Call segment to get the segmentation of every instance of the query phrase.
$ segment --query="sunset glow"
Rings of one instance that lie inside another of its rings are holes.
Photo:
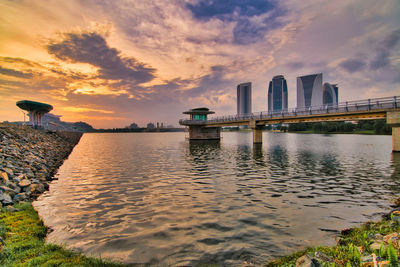
[[[340,101],[400,95],[400,41],[399,2],[395,0],[379,1],[365,0],[315,1],[309,2],[289,0],[218,1],[197,0],[137,1],[81,1],[77,0],[61,1],[5,1],[0,1],[0,121],[23,121],[23,114],[15,104],[19,100],[26,99],[48,103],[54,106],[53,114],[61,115],[64,121],[84,121],[97,128],[124,127],[134,122],[144,126],[150,121],[176,125],[182,111],[206,105],[220,115],[234,114],[236,110],[236,84],[251,81],[253,86],[253,111],[266,111],[268,82],[276,75],[284,75],[288,83],[289,107],[294,107],[296,102],[296,76],[323,72],[325,82],[338,83]]]

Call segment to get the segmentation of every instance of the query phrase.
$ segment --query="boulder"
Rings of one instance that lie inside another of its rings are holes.
[[[309,255],[307,254],[297,259],[295,267],[319,267],[320,265],[318,261]]]
[[[0,186],[0,190],[5,193],[10,194],[13,196],[15,195],[15,191],[12,189],[6,186]]]
[[[32,184],[28,187],[30,188],[30,192],[33,194],[39,194],[44,192],[45,190],[44,186],[42,185],[44,184]]]
[[[2,204],[6,206],[7,205],[12,205],[13,203],[12,198],[9,194],[5,193],[4,193],[3,197],[5,198],[2,200]]]
[[[25,179],[21,180],[18,184],[19,186],[23,188],[28,186],[31,185],[31,181],[28,180],[28,179]]]
[[[376,241],[370,245],[370,249],[373,250],[379,250],[381,246],[382,242]]]
[[[2,169],[7,173],[9,177],[13,176],[14,174],[13,170],[10,168],[6,168],[8,167]]]
[[[8,175],[6,172],[1,171],[0,174],[0,179],[4,182],[8,181],[9,180]]]

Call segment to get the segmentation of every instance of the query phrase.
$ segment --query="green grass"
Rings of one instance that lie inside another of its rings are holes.
[[[43,223],[30,203],[23,203],[14,207],[19,210],[14,212],[3,208],[0,214],[0,237],[4,240],[4,244],[0,243],[0,266],[124,266],[121,264],[100,259],[84,256],[83,254],[67,250],[60,246],[52,244],[46,244],[45,238],[49,229]]]
[[[386,260],[392,260],[389,266],[400,267],[399,261],[400,257],[400,250],[391,245],[381,246],[381,250],[372,250],[370,247],[373,241],[373,235],[380,234],[383,236],[395,232],[400,233],[400,221],[386,220],[384,219],[378,222],[368,222],[359,227],[351,229],[345,233],[341,234],[340,240],[336,246],[326,247],[328,246],[314,247],[309,247],[303,250],[281,258],[271,261],[266,264],[267,267],[282,266],[294,266],[298,258],[306,254],[313,256],[317,250],[318,251],[323,253],[335,260],[331,263],[322,266],[362,266],[360,260],[362,256],[366,256],[374,253]]]

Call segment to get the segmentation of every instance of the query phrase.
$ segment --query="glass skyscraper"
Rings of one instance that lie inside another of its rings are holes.
[[[337,105],[338,103],[338,88],[337,84],[324,83],[323,86],[323,104],[326,105]]]
[[[288,108],[288,93],[287,84],[286,80],[283,75],[279,75],[273,77],[272,81],[270,81],[268,91],[268,111],[276,111],[287,110]]]
[[[323,98],[322,77],[322,73],[317,73],[319,74],[314,74],[305,76],[297,77],[297,106],[298,108],[314,106],[319,106],[323,105]]]
[[[251,103],[252,105],[251,96],[251,82],[246,82],[248,83],[243,83],[238,85],[237,88],[237,114],[240,115],[251,114]]]

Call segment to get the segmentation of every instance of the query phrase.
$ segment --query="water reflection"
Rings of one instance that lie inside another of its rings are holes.
[[[52,184],[50,190],[34,204],[45,221],[54,231],[49,236],[50,241],[60,243],[87,253],[138,264],[182,265],[217,264],[229,266],[241,264],[245,261],[260,264],[269,259],[309,245],[328,245],[334,242],[333,232],[376,217],[387,208],[389,199],[400,192],[400,154],[391,154],[391,138],[386,136],[326,135],[311,135],[264,133],[265,144],[253,146],[251,132],[223,133],[222,142],[185,142],[183,133],[137,134],[86,134],[58,172],[59,180]]]

